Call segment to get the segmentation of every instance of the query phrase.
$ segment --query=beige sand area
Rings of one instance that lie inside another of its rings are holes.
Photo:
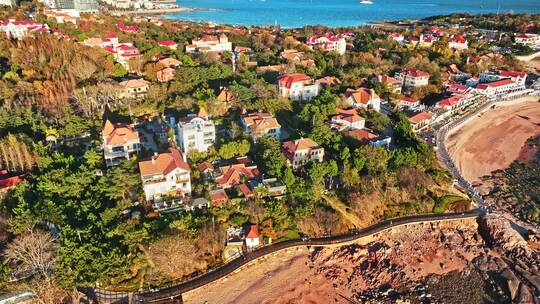
[[[201,288],[183,294],[184,303],[272,303],[347,303],[347,300],[337,294],[330,282],[323,280],[315,275],[314,269],[309,266],[309,252],[305,248],[300,251],[296,249],[281,251],[276,255],[270,255],[265,260],[256,262],[237,273],[232,274],[228,278],[213,282]]]
[[[450,132],[446,142],[447,149],[465,179],[471,182],[478,182],[480,177],[490,174],[494,170],[505,168],[518,158],[521,149],[528,138],[540,134],[540,106],[539,97],[529,97],[498,103],[495,109],[491,109],[483,113]]]

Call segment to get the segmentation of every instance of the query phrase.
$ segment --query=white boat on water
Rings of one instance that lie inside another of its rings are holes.
[[[359,2],[362,4],[368,4],[369,5],[374,3],[370,0],[363,0]]]

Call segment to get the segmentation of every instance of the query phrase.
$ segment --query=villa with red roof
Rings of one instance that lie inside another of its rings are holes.
[[[379,75],[373,79],[375,82],[385,86],[389,88],[392,92],[400,94],[402,90],[402,85],[401,81],[398,80],[393,77],[386,75]]]
[[[406,69],[395,74],[395,78],[402,83],[403,87],[407,88],[411,88],[423,86],[428,85],[429,83],[430,74],[424,71],[415,69]]]
[[[253,249],[259,247],[260,242],[259,241],[259,231],[257,226],[255,225],[251,225],[247,227],[246,226],[245,239],[245,243],[247,248],[249,249]]]
[[[299,168],[305,164],[310,161],[318,162],[322,162],[324,157],[324,148],[319,145],[311,139],[307,138],[303,138],[299,139],[285,142],[282,143],[282,149],[283,153],[289,164],[291,164],[293,169],[295,170]]]
[[[397,105],[397,106],[401,108],[405,108],[410,109],[418,107],[420,105],[420,101],[417,99],[408,96],[404,96],[400,98],[399,99]]]
[[[214,174],[216,175],[215,182],[223,189],[228,189],[234,186],[242,184],[244,179],[249,181],[258,178],[260,173],[255,163],[247,157],[236,158],[233,163],[226,164],[219,167]]]
[[[150,160],[139,162],[139,169],[145,195],[146,201],[159,201],[164,195],[170,195],[183,197],[191,194],[191,187],[190,176],[191,170],[180,151],[170,147],[167,152],[153,155]]]
[[[347,45],[346,41],[345,36],[339,34],[335,35],[332,33],[326,33],[325,35],[315,36],[308,37],[306,44],[312,48],[314,47],[318,47],[325,51],[332,51],[337,53],[341,55],[344,55],[346,51],[346,45]]]
[[[451,83],[446,84],[446,91],[450,93],[457,94],[465,94],[469,93],[472,90],[470,86],[455,83],[451,82]]]
[[[373,89],[363,88],[357,89],[347,89],[345,96],[347,98],[347,102],[355,108],[360,108],[368,110],[368,109],[372,109],[376,111],[380,111],[380,107],[381,101],[380,97],[377,95]]]
[[[279,140],[281,135],[281,126],[276,119],[271,114],[259,112],[244,114],[241,117],[241,123],[247,133],[254,139],[256,139],[264,135],[270,136],[274,137]]]
[[[463,50],[468,49],[468,41],[464,37],[460,35],[456,35],[450,40],[448,45],[449,47],[450,48],[456,50]]]
[[[133,26],[126,25],[122,23],[118,24],[116,24],[116,28],[124,32],[131,33],[136,33],[138,31],[138,27],[133,25]]]
[[[102,135],[104,156],[107,167],[111,167],[117,165],[122,161],[130,159],[132,155],[139,154],[141,149],[140,139],[138,133],[131,124],[118,123],[114,124],[107,120],[102,131]]]
[[[173,50],[177,50],[177,43],[175,41],[169,40],[164,40],[166,41],[161,41],[159,42],[159,46],[167,48]]]
[[[293,100],[301,101],[305,100],[309,100],[315,97],[319,94],[319,85],[316,81],[315,83],[312,78],[304,74],[290,74],[278,77],[278,88],[279,94],[283,97],[287,97]]]
[[[141,78],[137,79],[131,79],[120,82],[119,85],[122,89],[123,90],[122,95],[122,97],[127,98],[137,98],[146,96],[149,86],[149,82]]]
[[[160,82],[168,82],[174,79],[175,77],[175,69],[174,69],[170,67],[166,67],[156,72],[156,79]]]
[[[409,115],[408,119],[412,126],[413,130],[418,131],[420,130],[431,123],[433,119],[434,118],[432,113],[424,111],[420,112]]]
[[[402,34],[398,33],[393,33],[388,36],[395,41],[400,43],[404,41],[405,39],[405,38]]]
[[[460,95],[452,95],[451,97],[445,98],[437,102],[436,105],[437,108],[441,108],[445,110],[450,111],[455,109],[461,106],[462,102],[464,101],[464,97]]]
[[[228,37],[224,34],[221,34],[219,37],[210,35],[206,35],[202,37],[193,39],[191,44],[186,46],[186,53],[203,52],[211,52],[220,53],[228,51],[228,52],[232,52],[232,43],[228,41]]]
[[[330,123],[330,128],[340,131],[358,129],[363,129],[365,126],[365,119],[359,115],[356,109],[342,110],[344,109],[337,109],[338,114],[331,117]]]

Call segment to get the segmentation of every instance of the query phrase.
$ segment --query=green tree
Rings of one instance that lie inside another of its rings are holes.
[[[259,166],[261,171],[270,176],[281,177],[284,171],[286,164],[285,159],[281,152],[280,143],[273,137],[262,136],[264,137],[259,138],[255,146],[255,152],[256,160]]]
[[[242,140],[238,141],[232,141],[222,144],[219,149],[219,154],[221,158],[225,159],[229,159],[236,156],[244,156],[249,152],[250,148],[250,143],[246,140]]]
[[[113,76],[116,77],[124,77],[128,72],[126,68],[122,65],[118,63],[117,62],[114,66],[114,71]]]

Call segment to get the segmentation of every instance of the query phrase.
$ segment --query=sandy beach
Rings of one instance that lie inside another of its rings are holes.
[[[450,132],[447,139],[446,145],[451,156],[464,177],[471,182],[478,182],[480,177],[490,174],[494,170],[506,168],[517,159],[522,148],[527,139],[534,135],[540,134],[540,108],[539,97],[526,97],[497,104],[496,108],[487,111]]]

